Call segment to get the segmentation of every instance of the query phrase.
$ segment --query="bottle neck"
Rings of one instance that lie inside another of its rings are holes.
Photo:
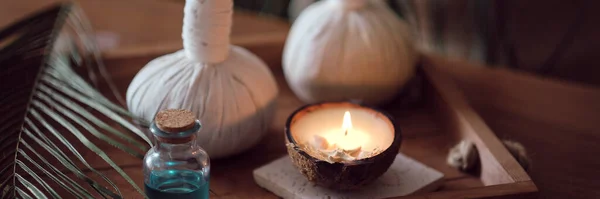
[[[174,152],[179,151],[183,151],[190,150],[195,144],[195,139],[192,140],[187,142],[179,143],[172,143],[160,141],[160,139],[157,139],[156,149],[162,151],[170,151]]]
[[[177,151],[188,150],[195,146],[195,141],[196,133],[200,130],[201,126],[200,122],[196,119],[195,125],[191,128],[181,132],[165,132],[160,129],[155,123],[151,123],[150,130],[156,139],[156,150],[167,151]]]

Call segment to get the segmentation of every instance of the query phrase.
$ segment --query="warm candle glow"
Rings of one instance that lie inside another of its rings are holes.
[[[337,133],[327,139],[329,143],[334,143],[334,148],[339,148],[349,152],[350,153],[358,152],[361,148],[365,141],[368,140],[368,136],[366,134],[356,131],[352,130],[352,123],[351,116],[349,111],[345,111],[343,118],[342,127],[341,132]]]
[[[307,152],[317,158],[331,162],[335,162],[352,161],[367,158],[380,153],[384,149],[390,146],[392,142],[394,134],[388,123],[380,117],[374,117],[373,112],[367,109],[342,107],[333,107],[318,110],[305,115],[292,126],[292,130],[296,139],[307,147]]]
[[[347,135],[347,130],[348,131],[352,128],[352,124],[350,112],[348,111],[346,111],[344,115],[343,120],[342,128],[346,133]]]

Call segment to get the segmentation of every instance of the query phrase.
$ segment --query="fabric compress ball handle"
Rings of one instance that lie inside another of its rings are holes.
[[[186,0],[186,4],[184,8],[184,14],[182,36],[184,49],[188,58],[203,63],[213,64],[222,62],[227,58],[229,53],[230,37],[233,9],[233,2],[230,0]]]
[[[127,93],[127,104],[130,111],[140,117],[150,121],[158,111],[165,109],[184,109],[192,111],[201,122],[203,127],[196,137],[197,143],[208,152],[212,159],[233,155],[248,149],[258,143],[268,130],[276,105],[278,90],[275,79],[266,64],[255,55],[243,48],[231,45],[229,37],[231,30],[233,7],[232,0],[187,0],[184,10],[184,22],[182,33],[184,49],[157,58],[148,63],[135,77],[129,86]]]

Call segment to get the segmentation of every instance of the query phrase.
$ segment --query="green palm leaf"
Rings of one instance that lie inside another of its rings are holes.
[[[114,180],[122,180],[127,182],[143,196],[142,191],[119,165],[117,160],[113,157],[115,149],[121,154],[128,154],[133,158],[143,159],[143,154],[152,144],[149,138],[134,123],[144,126],[149,123],[137,118],[122,107],[114,103],[95,89],[99,83],[106,83],[115,96],[116,100],[123,104],[123,100],[111,82],[107,72],[103,66],[96,45],[91,41],[89,25],[86,21],[82,12],[70,4],[62,4],[32,16],[10,26],[0,32],[0,198],[124,198]],[[103,172],[108,169],[116,172],[121,179],[112,179]],[[93,166],[98,164],[107,165],[101,170]],[[87,77],[80,76],[87,73]]]

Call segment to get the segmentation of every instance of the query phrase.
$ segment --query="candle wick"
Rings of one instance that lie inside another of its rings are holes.
[[[348,132],[348,130],[346,128],[345,133],[344,135],[347,136]]]

